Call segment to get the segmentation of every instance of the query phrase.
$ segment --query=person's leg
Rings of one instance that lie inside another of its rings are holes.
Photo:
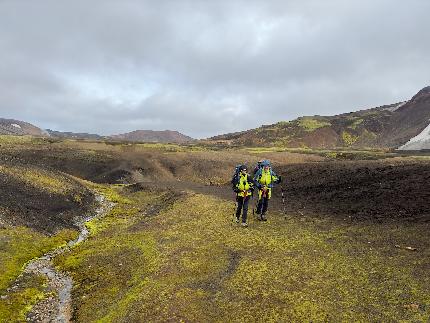
[[[263,191],[259,190],[258,199],[257,209],[256,211],[257,215],[260,215],[261,214],[262,206],[263,205],[262,202],[262,192]]]
[[[237,197],[237,206],[236,215],[237,223],[240,218],[240,216],[243,204],[243,199],[245,198],[238,196]]]
[[[242,223],[246,223],[247,221],[247,215],[248,209],[250,198],[248,195],[245,199],[244,197],[243,205],[242,222]]]
[[[261,216],[262,220],[266,221],[267,219],[265,214],[266,214],[268,208],[269,198],[265,197],[262,200],[262,207]]]

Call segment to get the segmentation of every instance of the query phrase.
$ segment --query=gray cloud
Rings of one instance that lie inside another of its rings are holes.
[[[318,1],[204,1],[193,0],[175,1],[100,0],[88,1],[46,1],[2,0],[0,7],[0,116],[21,119],[43,127],[66,131],[79,131],[109,134],[141,129],[175,129],[195,137],[204,137],[226,132],[242,130],[303,115],[329,115],[406,100],[429,83],[430,45],[426,38],[430,23],[426,16],[430,8],[429,1],[419,0],[393,3],[387,0],[344,1],[340,0]]]

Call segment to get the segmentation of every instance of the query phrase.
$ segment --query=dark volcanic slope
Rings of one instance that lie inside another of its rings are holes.
[[[83,217],[88,213],[92,206],[94,197],[91,192],[76,182],[55,171],[46,172],[34,167],[21,166],[17,169],[15,163],[12,165],[0,165],[0,225],[17,225],[30,227],[40,232],[52,234],[61,229],[68,228],[75,228],[74,221],[75,217]],[[49,189],[49,181],[57,181],[62,184],[62,188],[67,186],[67,189],[55,191]],[[43,187],[36,185],[34,179],[41,179],[41,174],[43,174]]]
[[[396,148],[404,144],[410,139],[420,133],[429,124],[430,114],[430,87],[426,87],[419,92],[409,101],[356,112],[347,113],[335,116],[324,116],[302,117],[292,121],[263,126],[259,128],[237,133],[228,134],[210,138],[207,142],[224,142],[235,145],[260,146],[273,146],[324,148],[348,147],[357,148]]]
[[[412,99],[395,111],[392,117],[389,125],[381,137],[384,138],[384,144],[391,147],[398,147],[406,143],[410,139],[422,132],[430,123],[430,86],[418,92]]]
[[[371,161],[363,162],[339,162],[312,164],[291,165],[279,171],[286,178],[286,182],[283,186],[287,197],[287,210],[293,212],[309,213],[321,215],[348,217],[359,220],[364,219],[381,220],[393,219],[430,221],[430,164],[423,162],[405,162]]]

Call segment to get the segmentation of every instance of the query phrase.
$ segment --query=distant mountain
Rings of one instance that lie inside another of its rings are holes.
[[[397,148],[401,146],[404,149],[424,149],[429,146],[430,138],[424,134],[430,131],[429,125],[430,115],[430,87],[426,87],[420,91],[409,101],[333,116],[323,116],[301,117],[292,121],[280,122],[245,131],[217,136],[207,139],[207,143],[222,143],[242,146],[270,146],[322,148],[352,147],[357,148]],[[414,145],[405,145],[408,141],[425,131],[424,133],[414,141]]]
[[[399,125],[400,134],[405,133],[401,138],[401,143],[405,143],[399,148],[402,150],[415,150],[430,149],[430,85],[419,92],[409,102],[399,109],[399,113],[396,117],[396,120]],[[398,138],[398,135],[393,137]]]
[[[97,134],[81,133],[67,132],[53,131],[55,130],[46,129],[47,133],[52,137],[60,138],[75,139],[82,139],[99,140],[103,140],[107,138]]]
[[[0,135],[23,135],[42,136],[46,136],[48,135],[46,131],[39,128],[29,123],[17,120],[0,118]]]
[[[188,136],[182,134],[177,131],[173,131],[167,130],[163,131],[141,130],[137,130],[128,133],[110,136],[111,139],[116,140],[124,141],[143,142],[149,142],[172,143],[185,143],[195,140]]]

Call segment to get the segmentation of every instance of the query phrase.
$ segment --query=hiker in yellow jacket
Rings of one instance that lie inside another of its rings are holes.
[[[267,160],[263,160],[265,161],[260,162],[260,167],[257,171],[254,177],[254,182],[258,190],[258,201],[257,208],[256,212],[259,220],[263,221],[267,221],[266,214],[268,207],[269,201],[271,197],[274,184],[279,184],[281,181],[281,176],[276,175],[276,174],[271,168],[271,163]]]
[[[236,223],[240,223],[240,216],[242,212],[242,226],[247,227],[247,217],[248,207],[249,201],[253,193],[254,187],[254,183],[251,176],[247,173],[247,169],[245,165],[241,165],[238,170],[238,174],[232,180],[234,192],[236,193],[237,208],[236,211]]]

